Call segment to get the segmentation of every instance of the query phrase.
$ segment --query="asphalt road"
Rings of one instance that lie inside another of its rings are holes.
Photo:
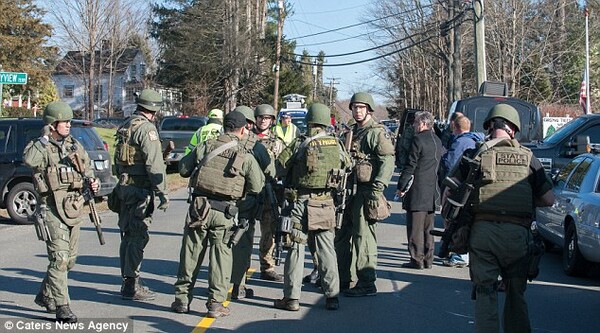
[[[378,226],[379,261],[377,287],[379,291],[376,297],[356,298],[340,297],[340,310],[334,312],[325,309],[323,296],[315,286],[308,285],[303,288],[300,312],[290,312],[274,309],[272,300],[282,297],[282,283],[257,280],[258,272],[252,275],[248,284],[255,292],[255,298],[230,302],[231,316],[214,320],[205,318],[206,284],[208,258],[205,258],[195,291],[195,297],[189,314],[176,314],[169,311],[173,297],[184,216],[187,207],[184,189],[171,194],[172,202],[168,212],[156,212],[142,268],[144,282],[158,294],[153,302],[138,302],[121,300],[119,293],[121,282],[118,257],[119,237],[115,214],[108,212],[102,214],[106,245],[100,247],[92,224],[86,221],[83,225],[77,264],[69,274],[70,293],[72,310],[80,319],[127,318],[133,320],[133,332],[222,332],[226,331],[247,332],[464,332],[473,331],[473,304],[470,299],[471,287],[467,268],[448,268],[437,259],[432,270],[416,271],[399,267],[408,259],[404,213],[399,202],[393,202],[393,215]],[[569,278],[562,272],[560,251],[553,251],[543,256],[540,277],[528,286],[527,297],[534,332],[597,332],[600,325],[600,316],[594,314],[600,307],[600,274],[596,268],[585,278]],[[37,240],[33,227],[15,225],[9,220],[0,220],[0,240],[2,251],[0,258],[0,322],[40,320],[52,323],[53,315],[46,313],[33,302],[48,263],[44,244]],[[312,264],[308,252],[306,258],[306,273],[310,272]],[[258,269],[256,245],[251,268]],[[18,332],[14,328],[10,330],[0,325],[0,332]],[[389,189],[388,198],[394,197]],[[283,265],[277,268],[282,274]],[[257,244],[259,234],[254,237]]]

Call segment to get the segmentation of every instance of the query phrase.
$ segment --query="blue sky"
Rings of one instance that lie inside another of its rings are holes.
[[[295,52],[300,55],[305,48],[312,55],[316,55],[320,50],[324,51],[326,55],[341,54],[369,48],[374,46],[363,37],[353,38],[368,31],[368,25],[362,25],[351,28],[304,38],[296,38],[359,23],[370,19],[368,16],[371,0],[347,0],[343,1],[325,0],[287,0],[293,5],[293,14],[288,16],[284,24],[284,34],[288,40],[296,39],[297,47]],[[338,90],[338,99],[349,99],[354,91],[367,90],[373,86],[385,86],[384,82],[375,77],[372,68],[374,61],[361,64],[336,67],[324,67],[324,84],[329,84],[328,78],[334,77],[340,83],[336,86]],[[375,53],[371,51],[349,56],[331,58],[326,61],[332,64],[353,62],[375,57]],[[382,97],[375,96],[379,103]]]

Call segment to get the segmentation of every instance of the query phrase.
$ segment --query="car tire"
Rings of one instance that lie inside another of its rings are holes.
[[[12,187],[8,193],[6,201],[7,210],[10,217],[16,224],[32,224],[32,221],[28,220],[28,217],[34,213],[38,202],[38,195],[34,188],[33,184],[28,182],[21,182]]]
[[[563,248],[563,268],[565,273],[570,276],[579,276],[583,275],[586,271],[588,264],[584,257],[582,255],[579,249],[576,228],[574,223],[570,223],[566,230],[565,237],[565,242]]]

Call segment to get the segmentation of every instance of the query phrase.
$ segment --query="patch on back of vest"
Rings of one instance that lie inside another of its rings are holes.
[[[314,140],[310,142],[309,141],[309,146],[313,147],[318,145],[321,146],[337,146],[337,141],[336,139],[332,137],[333,138],[323,138],[318,140]]]
[[[528,157],[526,154],[522,154],[505,152],[497,152],[496,157],[496,164],[505,165],[528,165]]]

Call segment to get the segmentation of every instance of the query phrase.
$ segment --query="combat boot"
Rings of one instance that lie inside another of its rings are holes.
[[[233,289],[232,287],[231,299],[238,300],[246,298],[251,298],[255,295],[253,289],[246,288],[245,286],[241,286],[237,284],[234,284]]]
[[[338,310],[339,308],[339,301],[338,297],[332,297],[326,299],[326,309],[329,310]]]
[[[127,300],[139,300],[141,301],[154,300],[156,296],[154,292],[150,291],[147,287],[144,286],[138,278],[126,278],[122,293],[122,299]]]
[[[319,278],[319,273],[317,268],[314,268],[310,274],[305,276],[303,279],[303,283],[309,283],[316,284],[316,283]]]
[[[56,310],[56,321],[62,323],[75,323],[77,322],[77,318],[70,309],[71,308],[67,305],[62,305],[64,306],[58,306]]]
[[[345,296],[352,297],[375,296],[376,296],[377,292],[375,285],[363,286],[358,286],[358,285],[353,288],[346,290],[344,293]]]
[[[38,305],[45,308],[47,313],[56,313],[56,304],[54,299],[50,297],[43,295],[41,292],[36,295],[35,302]]]
[[[297,311],[300,309],[299,302],[297,299],[289,299],[284,297],[283,299],[278,299],[274,301],[274,306],[275,308],[282,309],[290,311]]]
[[[181,300],[177,299],[171,304],[171,309],[173,312],[180,313],[189,313],[189,306],[188,304],[184,304]]]
[[[224,307],[222,303],[220,303],[213,299],[210,299],[206,304],[208,310],[207,315],[207,317],[212,318],[217,318],[227,316],[230,314],[230,309]]]
[[[281,282],[283,281],[283,277],[281,275],[277,273],[273,270],[267,270],[269,271],[265,271],[261,272],[261,279],[271,281]]]

